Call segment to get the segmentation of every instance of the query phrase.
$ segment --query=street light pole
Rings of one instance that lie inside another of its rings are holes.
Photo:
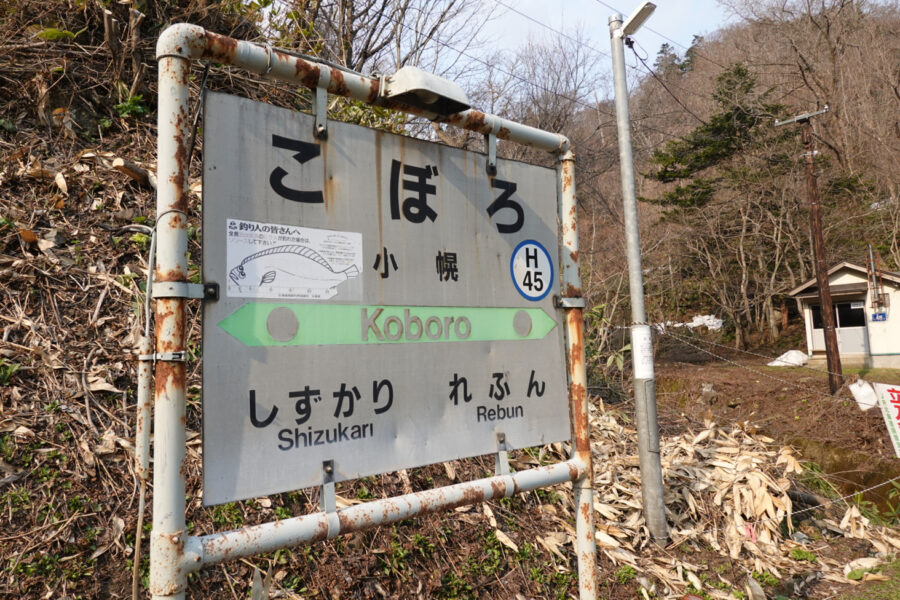
[[[648,528],[655,542],[662,544],[668,539],[668,534],[664,503],[651,333],[646,317],[642,276],[642,265],[633,162],[624,55],[624,38],[637,30],[656,6],[646,1],[623,23],[622,15],[616,14],[608,18],[613,59],[615,98],[624,212],[624,219],[632,317],[631,342],[634,369],[633,378],[636,423],[637,427],[643,509]]]

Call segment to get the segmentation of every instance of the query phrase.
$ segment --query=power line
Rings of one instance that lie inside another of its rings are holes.
[[[500,0],[495,0],[496,3],[538,25],[581,46],[591,50],[612,59],[612,56],[607,52],[595,48],[586,44],[582,41],[572,37],[560,31],[555,29],[548,25],[513,7],[506,4]],[[638,70],[636,67],[628,66],[634,70]]]
[[[501,0],[495,0],[496,3],[532,22],[584,48],[586,48],[611,59],[612,57],[609,53],[598,49],[566,34],[535,18],[513,7],[508,5]],[[710,99],[710,97],[679,86],[674,86],[683,91],[705,99]],[[657,77],[651,68],[638,56],[637,57],[654,77]],[[641,72],[639,68],[631,65],[626,65],[627,68],[639,73]]]
[[[797,384],[788,380],[777,377],[763,371],[752,368],[722,356],[720,356],[691,342],[688,338],[678,335],[667,328],[659,332],[663,335],[668,335],[677,339],[683,343],[709,355],[717,359],[753,373],[780,383],[783,385],[809,393],[819,395],[829,400],[843,402],[847,400],[839,398],[818,390],[803,386]]]
[[[692,111],[673,93],[662,79],[650,68],[642,57],[638,55],[633,46],[633,43],[629,44],[627,40],[626,43],[636,57],[647,70],[650,74],[665,90],[685,111],[706,126],[706,121],[698,116]]]
[[[640,28],[645,29],[666,40],[686,50],[690,50],[690,48],[645,25]],[[726,67],[694,50],[693,54],[723,69],[727,68]],[[595,0],[598,4],[615,11],[624,14],[624,12],[617,8],[601,0]]]

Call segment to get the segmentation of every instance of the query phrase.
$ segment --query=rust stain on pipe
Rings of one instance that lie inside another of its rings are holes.
[[[318,66],[299,58],[291,57],[295,62],[294,69],[294,76],[300,80],[301,84],[310,88],[315,88],[317,87],[320,75],[320,70]]]
[[[237,53],[238,41],[232,38],[211,32],[207,31],[204,33],[206,40],[202,57],[218,62],[227,63],[233,63]]]
[[[581,408],[587,399],[585,386],[573,380],[570,386],[569,395],[573,413],[576,452],[590,462],[590,429],[586,413],[582,415]],[[570,336],[570,352],[571,370],[573,374],[584,371],[583,322],[582,310],[578,309],[570,309],[567,314],[568,328]]]
[[[343,71],[335,68],[330,68],[330,83],[328,89],[330,93],[346,97],[350,95],[350,91],[345,81]]]
[[[374,78],[370,80],[370,89],[366,101],[369,104],[374,104],[378,97],[380,92],[380,82],[378,78]]]
[[[565,289],[564,297],[573,298],[579,298],[582,296],[582,292],[581,288],[574,285],[568,282]]]

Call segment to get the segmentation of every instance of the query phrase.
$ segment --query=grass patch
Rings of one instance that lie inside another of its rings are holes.
[[[900,597],[900,558],[892,563],[884,566],[881,573],[889,577],[889,581],[867,582],[846,592],[837,598],[837,600],[895,600]]]
[[[843,373],[857,375],[869,381],[875,381],[888,384],[900,384],[900,369],[876,368],[852,368],[843,368]]]

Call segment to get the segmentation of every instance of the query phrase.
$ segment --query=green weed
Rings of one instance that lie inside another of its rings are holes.
[[[4,359],[0,359],[0,387],[7,386],[14,375],[20,369],[21,365],[13,362],[7,363]]]
[[[813,553],[808,551],[801,548],[793,548],[790,553],[790,557],[795,560],[799,560],[806,561],[812,563],[817,563],[817,556]]]
[[[216,527],[234,529],[241,527],[244,522],[244,518],[239,506],[235,502],[225,504],[214,507],[212,516],[212,520]]]
[[[769,573],[765,572],[754,572],[752,575],[754,579],[758,581],[760,584],[768,586],[774,586],[778,585],[779,581],[778,579]]]
[[[115,109],[120,117],[125,118],[135,118],[147,115],[151,111],[143,103],[143,99],[142,95],[138,94],[137,95],[131,96],[124,102],[115,105]]]
[[[441,578],[441,587],[436,592],[436,597],[445,600],[476,600],[477,597],[472,587],[469,583],[452,572],[449,572]]]
[[[429,557],[433,552],[436,546],[425,536],[417,533],[413,535],[413,546],[415,551],[423,557]]]
[[[401,544],[393,540],[389,545],[388,551],[379,558],[380,568],[384,575],[398,575],[407,568],[406,561],[409,555],[409,551]]]
[[[11,489],[0,497],[0,504],[7,504],[10,508],[10,513],[14,514],[20,510],[29,507],[31,501],[29,493],[27,489],[19,487]]]
[[[624,565],[615,572],[614,576],[619,584],[624,585],[635,579],[637,575],[636,570],[632,566],[628,565]]]

